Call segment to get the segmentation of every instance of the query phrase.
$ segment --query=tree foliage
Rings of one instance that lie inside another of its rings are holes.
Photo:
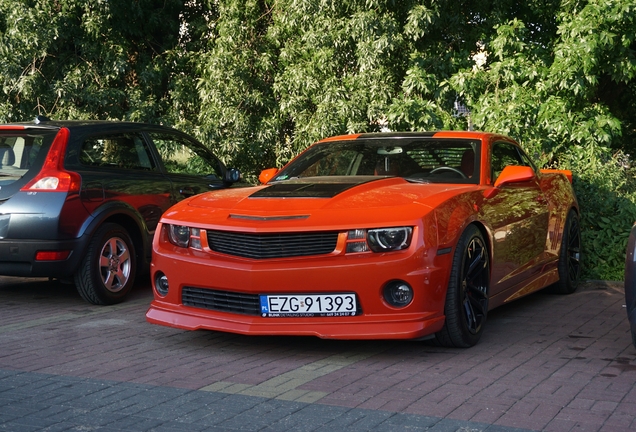
[[[632,157],[636,150],[636,0],[472,0],[190,0],[186,1],[58,0],[43,3],[32,0],[1,0],[0,7],[0,121],[28,120],[38,113],[57,118],[123,119],[166,123],[197,135],[228,163],[241,169],[251,181],[262,168],[282,165],[315,140],[338,133],[392,130],[476,129],[504,133],[518,140],[543,166],[573,168],[581,209],[589,277],[619,278],[626,229],[636,216]]]

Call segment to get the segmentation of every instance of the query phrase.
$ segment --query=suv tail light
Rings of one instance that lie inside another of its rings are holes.
[[[56,192],[61,192],[78,193],[80,189],[81,179],[79,174],[64,169],[64,159],[70,131],[66,128],[61,128],[54,139],[45,161],[41,170],[36,176],[21,189],[21,191]]]

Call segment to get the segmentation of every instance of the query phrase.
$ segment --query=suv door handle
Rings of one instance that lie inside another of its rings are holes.
[[[186,197],[189,197],[195,195],[195,191],[190,187],[184,187],[186,188],[182,188],[179,190],[180,194]]]

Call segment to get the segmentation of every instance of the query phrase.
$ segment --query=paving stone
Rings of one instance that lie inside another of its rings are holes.
[[[149,431],[179,430],[362,431],[372,430],[489,431],[553,430],[558,431],[613,431],[636,429],[636,350],[632,345],[623,309],[624,297],[619,285],[588,283],[571,296],[556,296],[537,293],[490,312],[488,326],[479,345],[467,350],[441,348],[417,341],[330,341],[311,338],[277,337],[252,337],[204,331],[189,332],[147,324],[144,315],[151,297],[148,285],[136,287],[131,300],[112,307],[95,307],[83,303],[72,288],[53,296],[45,281],[25,282],[0,276],[0,430],[114,430]]]

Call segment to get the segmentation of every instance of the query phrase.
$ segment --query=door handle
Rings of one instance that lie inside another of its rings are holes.
[[[195,194],[194,190],[190,187],[185,187],[187,188],[182,188],[179,190],[180,194],[186,197],[189,197],[195,195]]]

